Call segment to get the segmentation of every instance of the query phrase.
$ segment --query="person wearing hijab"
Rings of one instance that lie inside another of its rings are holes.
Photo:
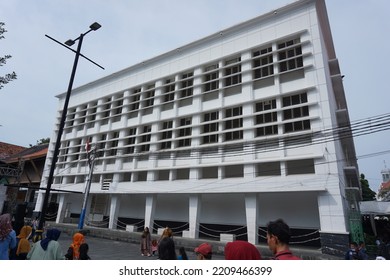
[[[29,238],[32,233],[32,227],[30,226],[23,226],[21,230],[20,229],[20,234],[17,236],[18,240],[18,245],[16,251],[16,259],[21,260],[25,260],[27,256],[27,255],[31,248],[30,245]]]
[[[151,235],[148,227],[145,227],[143,232],[141,236],[141,255],[150,257],[152,252],[151,247]]]
[[[78,260],[80,257],[80,245],[84,243],[85,243],[84,235],[82,233],[78,232],[76,233],[75,233],[73,237],[73,241],[68,250],[66,255],[65,256],[66,259],[71,260]]]
[[[58,241],[56,241],[60,238],[61,231],[55,228],[47,230],[45,238],[33,244],[33,245],[30,251],[27,255],[27,260],[63,260],[64,258],[62,250],[60,245]]]
[[[10,214],[4,214],[0,216],[0,260],[9,260],[9,252],[10,250],[15,248],[16,246],[16,234],[12,227]]]
[[[235,241],[226,243],[224,254],[225,254],[225,260],[262,260],[261,255],[258,249],[252,244],[246,241],[238,240]]]

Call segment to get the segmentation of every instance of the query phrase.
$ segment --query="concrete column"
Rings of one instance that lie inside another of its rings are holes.
[[[190,195],[189,200],[189,237],[195,239],[199,237],[199,221],[201,206],[201,196],[199,195]]]
[[[43,202],[44,196],[44,192],[39,192],[37,197],[37,201],[35,207],[34,212],[36,212],[40,213],[42,209]],[[42,185],[41,186],[42,188]]]
[[[258,199],[257,198],[257,194],[253,193],[255,194],[246,194],[245,196],[246,216],[247,224],[248,242],[252,243],[253,244],[257,244],[258,242],[257,234],[258,224],[258,212],[257,203]]]
[[[59,194],[59,203],[56,220],[56,223],[62,223],[64,221],[67,199],[67,195],[65,194]]]
[[[146,197],[145,210],[145,227],[149,227],[150,231],[152,231],[154,222],[154,217],[156,205],[156,195],[149,195]]]
[[[120,196],[118,195],[111,195],[110,211],[109,222],[109,229],[117,229],[113,227],[117,226],[116,225],[116,222],[118,217],[120,206]]]

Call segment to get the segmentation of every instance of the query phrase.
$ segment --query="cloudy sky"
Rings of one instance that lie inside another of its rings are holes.
[[[4,22],[8,31],[0,42],[0,57],[10,53],[13,57],[0,70],[0,76],[15,70],[19,78],[0,90],[0,142],[4,142],[27,147],[42,138],[51,137],[58,105],[56,95],[66,92],[75,54],[44,36],[46,34],[62,42],[75,38],[89,29],[89,25],[97,20],[103,27],[97,31],[90,33],[85,37],[82,48],[82,53],[105,68],[104,71],[82,58],[79,63],[74,84],[76,87],[113,73],[216,32],[293,2],[289,0],[135,0],[1,0],[0,22]],[[374,120],[376,116],[388,114],[390,105],[390,0],[326,0],[336,53],[344,76],[344,85],[351,122]],[[380,172],[386,166],[390,169],[390,130],[369,132],[355,138],[356,150],[360,172],[365,174],[370,183],[371,188],[376,192],[381,180]]]

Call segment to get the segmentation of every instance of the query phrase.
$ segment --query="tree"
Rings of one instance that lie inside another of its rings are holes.
[[[50,142],[50,138],[41,138],[41,139],[36,141],[36,145],[47,144],[51,143]],[[31,148],[32,147],[35,145],[29,144]]]
[[[376,193],[370,189],[368,180],[366,179],[364,174],[361,174],[360,177],[360,182],[362,189],[362,200],[365,201],[369,201],[376,200]]]
[[[8,73],[3,76],[0,76],[0,88],[1,90],[4,86],[6,84],[13,80],[17,79],[17,76],[15,72],[11,72],[13,73]],[[0,23],[0,39],[4,39],[4,35],[3,34],[8,31],[4,28],[5,23],[1,22]],[[3,66],[7,61],[9,59],[13,56],[10,55],[6,55],[2,57],[0,57],[0,66]]]

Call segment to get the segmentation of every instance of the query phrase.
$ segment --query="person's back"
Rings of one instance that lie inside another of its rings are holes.
[[[88,255],[89,247],[87,243],[84,243],[80,245],[79,252],[80,252],[79,259],[82,260],[91,260],[90,256]]]
[[[289,250],[284,250],[286,251],[279,251],[279,252],[275,254],[274,259],[277,260],[300,260],[302,259],[292,254],[293,253]]]
[[[65,257],[68,260],[78,260],[80,256],[80,246],[85,242],[84,235],[80,232],[78,232],[74,234],[72,239],[73,241],[69,247]]]
[[[16,242],[16,232],[12,229],[11,220],[11,216],[8,214],[4,214],[0,216],[0,260],[8,260],[9,258],[9,250],[15,248],[17,243]]]
[[[48,244],[46,250],[44,250],[41,244],[42,240],[39,241],[35,243],[34,243],[30,251],[27,256],[28,261],[29,260],[64,260],[64,258],[61,246],[59,242],[54,240],[51,240]]]
[[[159,242],[158,249],[159,259],[162,260],[175,260],[177,259],[175,249],[175,245],[173,240],[169,237],[165,237]]]
[[[46,234],[45,238],[33,244],[33,245],[30,251],[27,255],[27,259],[32,260],[63,260],[64,257],[61,246],[57,240],[62,232],[57,229],[49,229]]]

